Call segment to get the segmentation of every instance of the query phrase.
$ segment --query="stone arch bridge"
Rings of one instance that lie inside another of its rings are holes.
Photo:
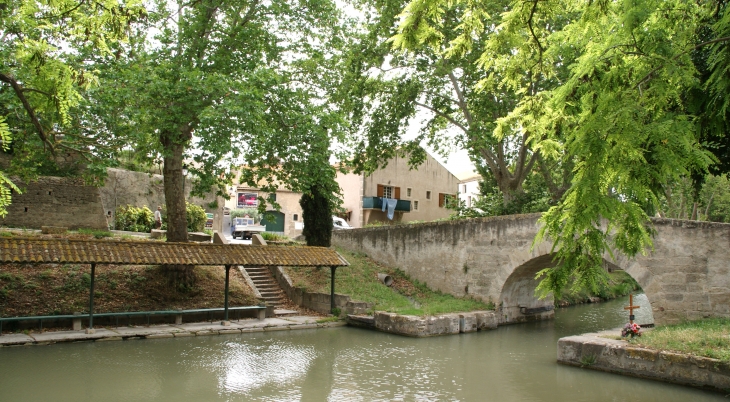
[[[427,284],[432,288],[457,296],[470,295],[481,300],[494,302],[499,308],[501,324],[553,318],[552,299],[536,299],[534,290],[538,282],[534,278],[538,271],[552,265],[551,242],[545,242],[531,247],[539,226],[539,214],[499,217],[358,229],[333,232],[332,243],[347,249],[364,253],[379,262],[402,269],[411,277]],[[659,325],[711,316],[730,317],[730,224],[664,219],[652,219],[655,231],[653,251],[630,259],[617,253],[615,261],[604,255],[607,268],[624,270],[639,282],[650,302],[655,323]]]

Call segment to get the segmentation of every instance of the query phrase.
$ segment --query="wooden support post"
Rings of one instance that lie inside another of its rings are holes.
[[[230,271],[231,265],[226,265],[225,268],[226,272],[225,281],[224,306],[224,320],[221,325],[230,325],[228,312],[229,296],[229,283]]]
[[[335,272],[337,267],[335,266],[331,266],[331,313],[335,314],[334,313],[335,305]]]
[[[92,263],[91,266],[90,290],[89,303],[89,326],[86,332],[89,333],[94,333],[93,324],[94,299],[95,275],[95,263]]]

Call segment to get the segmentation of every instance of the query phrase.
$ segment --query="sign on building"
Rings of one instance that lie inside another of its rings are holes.
[[[256,207],[258,206],[258,197],[256,193],[251,193],[239,192],[237,200],[237,208],[241,208]]]

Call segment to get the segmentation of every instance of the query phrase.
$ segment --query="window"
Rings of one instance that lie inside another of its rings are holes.
[[[276,201],[276,193],[270,193],[268,197],[268,200],[274,202]]]
[[[469,196],[467,198],[467,207],[471,207],[472,205],[472,198],[473,197]]]
[[[413,201],[413,209],[414,211],[418,210],[418,207],[419,201],[415,200],[417,201]]]
[[[443,208],[444,207],[451,204],[452,200],[455,196],[452,194],[439,193],[439,207]]]
[[[431,199],[431,191],[426,191],[426,199],[429,200]]]
[[[462,186],[462,193],[464,193],[464,195],[467,191],[467,185],[465,184],[463,185]]]
[[[382,197],[389,198],[400,199],[400,187],[389,186],[385,185],[377,184],[377,197]]]
[[[298,221],[298,214],[293,214],[293,221]]]
[[[407,197],[410,198],[412,193],[412,188],[407,188]]]

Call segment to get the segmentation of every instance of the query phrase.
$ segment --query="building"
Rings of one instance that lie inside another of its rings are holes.
[[[473,207],[476,201],[480,195],[479,182],[482,181],[482,177],[478,175],[464,179],[460,182],[458,186],[459,199],[462,201],[464,206],[469,207]]]
[[[298,193],[282,188],[277,189],[276,193],[270,194],[256,188],[240,185],[239,186],[231,188],[230,199],[225,202],[224,216],[222,228],[225,233],[230,233],[231,224],[229,212],[237,209],[252,208],[257,208],[259,204],[259,197],[275,201],[281,206],[280,211],[275,211],[271,205],[267,205],[267,213],[276,218],[270,222],[265,219],[260,223],[266,226],[266,231],[269,232],[282,234],[292,238],[301,234],[303,227],[302,210],[299,202],[302,194]]]
[[[343,207],[346,212],[344,217],[350,225],[357,228],[376,222],[390,222],[387,217],[387,212],[382,211],[383,197],[397,199],[393,220],[398,222],[429,221],[448,217],[453,212],[445,207],[448,198],[456,196],[459,180],[433,157],[427,154],[426,161],[411,171],[407,157],[396,157],[390,160],[387,166],[376,171],[369,175],[349,173],[347,174],[339,173],[336,179],[343,192]]]

